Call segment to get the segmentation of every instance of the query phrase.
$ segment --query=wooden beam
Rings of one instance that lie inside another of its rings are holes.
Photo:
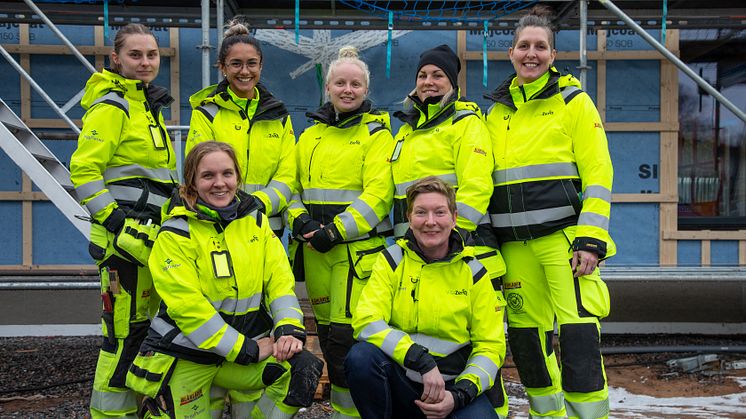
[[[29,266],[33,264],[33,212],[32,201],[22,201],[22,264]],[[32,192],[32,183],[29,177],[24,173],[22,173],[22,192]]]
[[[677,132],[679,131],[679,126],[678,121],[662,121],[660,122],[608,122],[604,124],[604,129],[608,132]]]
[[[11,44],[1,44],[9,53],[26,54],[59,55],[74,55],[66,45],[49,45],[35,44],[31,45]],[[95,55],[108,56],[112,48],[109,46],[97,46],[78,46],[76,47],[82,55]],[[159,48],[160,55],[169,57],[177,55],[174,48]]]
[[[608,125],[606,121],[606,107],[607,99],[606,95],[607,75],[607,63],[605,59],[599,59],[596,61],[597,73],[596,106],[598,110],[605,127]],[[597,33],[597,50],[600,52],[606,52],[606,30],[599,30]]]
[[[742,266],[746,266],[746,240],[740,240],[739,243],[739,251],[738,249],[739,257],[739,265]]]
[[[711,244],[710,240],[701,240],[701,267],[707,267],[711,266]]]
[[[676,196],[657,193],[642,194],[632,193],[614,193],[612,196],[612,202],[615,203],[677,203],[678,201]]]
[[[656,50],[642,51],[627,51],[623,50],[617,51],[597,51],[589,50],[587,53],[588,60],[667,60],[664,56]],[[556,60],[579,60],[579,51],[557,51]],[[508,61],[509,57],[506,51],[488,51],[487,55],[489,61]],[[482,60],[482,51],[464,51],[463,59],[469,61]],[[671,51],[677,54],[679,51]]]
[[[25,191],[18,192],[10,191],[0,191],[0,201],[47,201],[49,200],[43,192]]]
[[[94,41],[95,47],[105,47],[104,32],[102,26],[94,26]],[[103,68],[105,64],[104,55],[97,54],[95,57],[94,67],[99,71]]]
[[[746,230],[724,231],[702,230],[682,230],[678,231],[674,231],[664,232],[664,239],[681,240],[701,240],[720,241],[724,240],[729,241],[737,241],[746,240]]]
[[[676,129],[661,131],[660,138],[660,175],[659,179],[660,193],[669,196],[675,197],[675,201],[661,204],[660,209],[660,229],[659,252],[661,265],[677,265],[678,242],[674,240],[665,240],[667,233],[678,231],[678,132],[679,128],[678,121],[679,80],[676,67],[668,61],[662,61],[660,71],[660,117],[662,123],[674,125]],[[668,50],[678,51],[678,30],[668,30],[666,34]]]
[[[170,111],[171,115],[171,125],[180,125],[180,81],[180,68],[179,64],[180,58],[178,53],[179,47],[179,28],[169,28],[169,46],[177,53],[172,57],[170,59],[170,95],[173,97],[174,101]]]

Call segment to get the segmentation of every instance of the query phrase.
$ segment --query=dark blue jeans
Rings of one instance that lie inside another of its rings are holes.
[[[404,369],[377,347],[364,341],[354,345],[349,352],[345,361],[345,369],[347,380],[354,403],[363,419],[391,419],[400,418],[404,419],[425,418],[424,414],[413,401],[420,399],[424,386],[407,378]],[[451,413],[449,419],[479,419],[498,418],[486,396],[482,394],[465,407]],[[446,390],[451,386],[453,382],[446,382]]]

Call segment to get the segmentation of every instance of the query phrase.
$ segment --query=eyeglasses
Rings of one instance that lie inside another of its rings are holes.
[[[247,62],[235,61],[230,61],[227,65],[231,70],[236,71],[241,71],[245,67],[250,70],[252,70],[260,67],[260,62],[252,60]]]

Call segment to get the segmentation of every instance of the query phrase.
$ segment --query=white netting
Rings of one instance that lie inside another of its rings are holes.
[[[385,17],[392,13],[397,20],[446,21],[459,21],[463,22],[493,20],[530,6],[538,2],[525,0],[489,1],[435,1],[431,0],[393,1],[357,0],[340,0],[340,3],[352,8],[368,13]]]

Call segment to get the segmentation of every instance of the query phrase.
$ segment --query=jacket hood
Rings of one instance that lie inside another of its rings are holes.
[[[550,76],[542,90],[538,93],[529,99],[543,99],[558,93],[561,88],[569,86],[581,87],[579,80],[571,74],[562,75],[555,67],[550,67],[548,71]],[[493,91],[484,95],[484,98],[510,107],[515,109],[515,105],[511,96],[510,87],[517,74],[515,72],[507,78]]]
[[[372,107],[372,103],[369,99],[364,100],[359,108],[353,111],[344,113],[337,113],[331,102],[327,102],[315,111],[306,113],[307,117],[330,126],[347,126],[352,125],[350,120],[365,113],[371,112]]]
[[[171,218],[182,217],[191,218],[191,219],[208,221],[217,223],[218,221],[201,212],[197,211],[188,207],[180,195],[178,188],[173,191],[171,198],[162,206],[162,223]],[[255,197],[239,189],[235,194],[239,202],[236,219],[243,218],[259,208]]]
[[[88,80],[85,87],[85,93],[80,102],[82,107],[86,110],[92,106],[95,100],[103,96],[111,91],[121,92],[125,96],[129,93],[139,92],[143,90],[144,86],[143,81],[128,79],[108,69],[104,69],[100,72],[94,73]]]
[[[452,116],[455,112],[463,110],[469,110],[474,111],[481,119],[482,113],[478,106],[474,103],[463,97],[457,98],[455,94],[441,109],[432,115],[428,120],[418,127],[417,125],[423,112],[420,107],[429,106],[421,101],[415,96],[409,96],[415,104],[411,109],[394,112],[394,116],[403,122],[409,125],[414,129],[423,128],[429,128],[437,125]]]

